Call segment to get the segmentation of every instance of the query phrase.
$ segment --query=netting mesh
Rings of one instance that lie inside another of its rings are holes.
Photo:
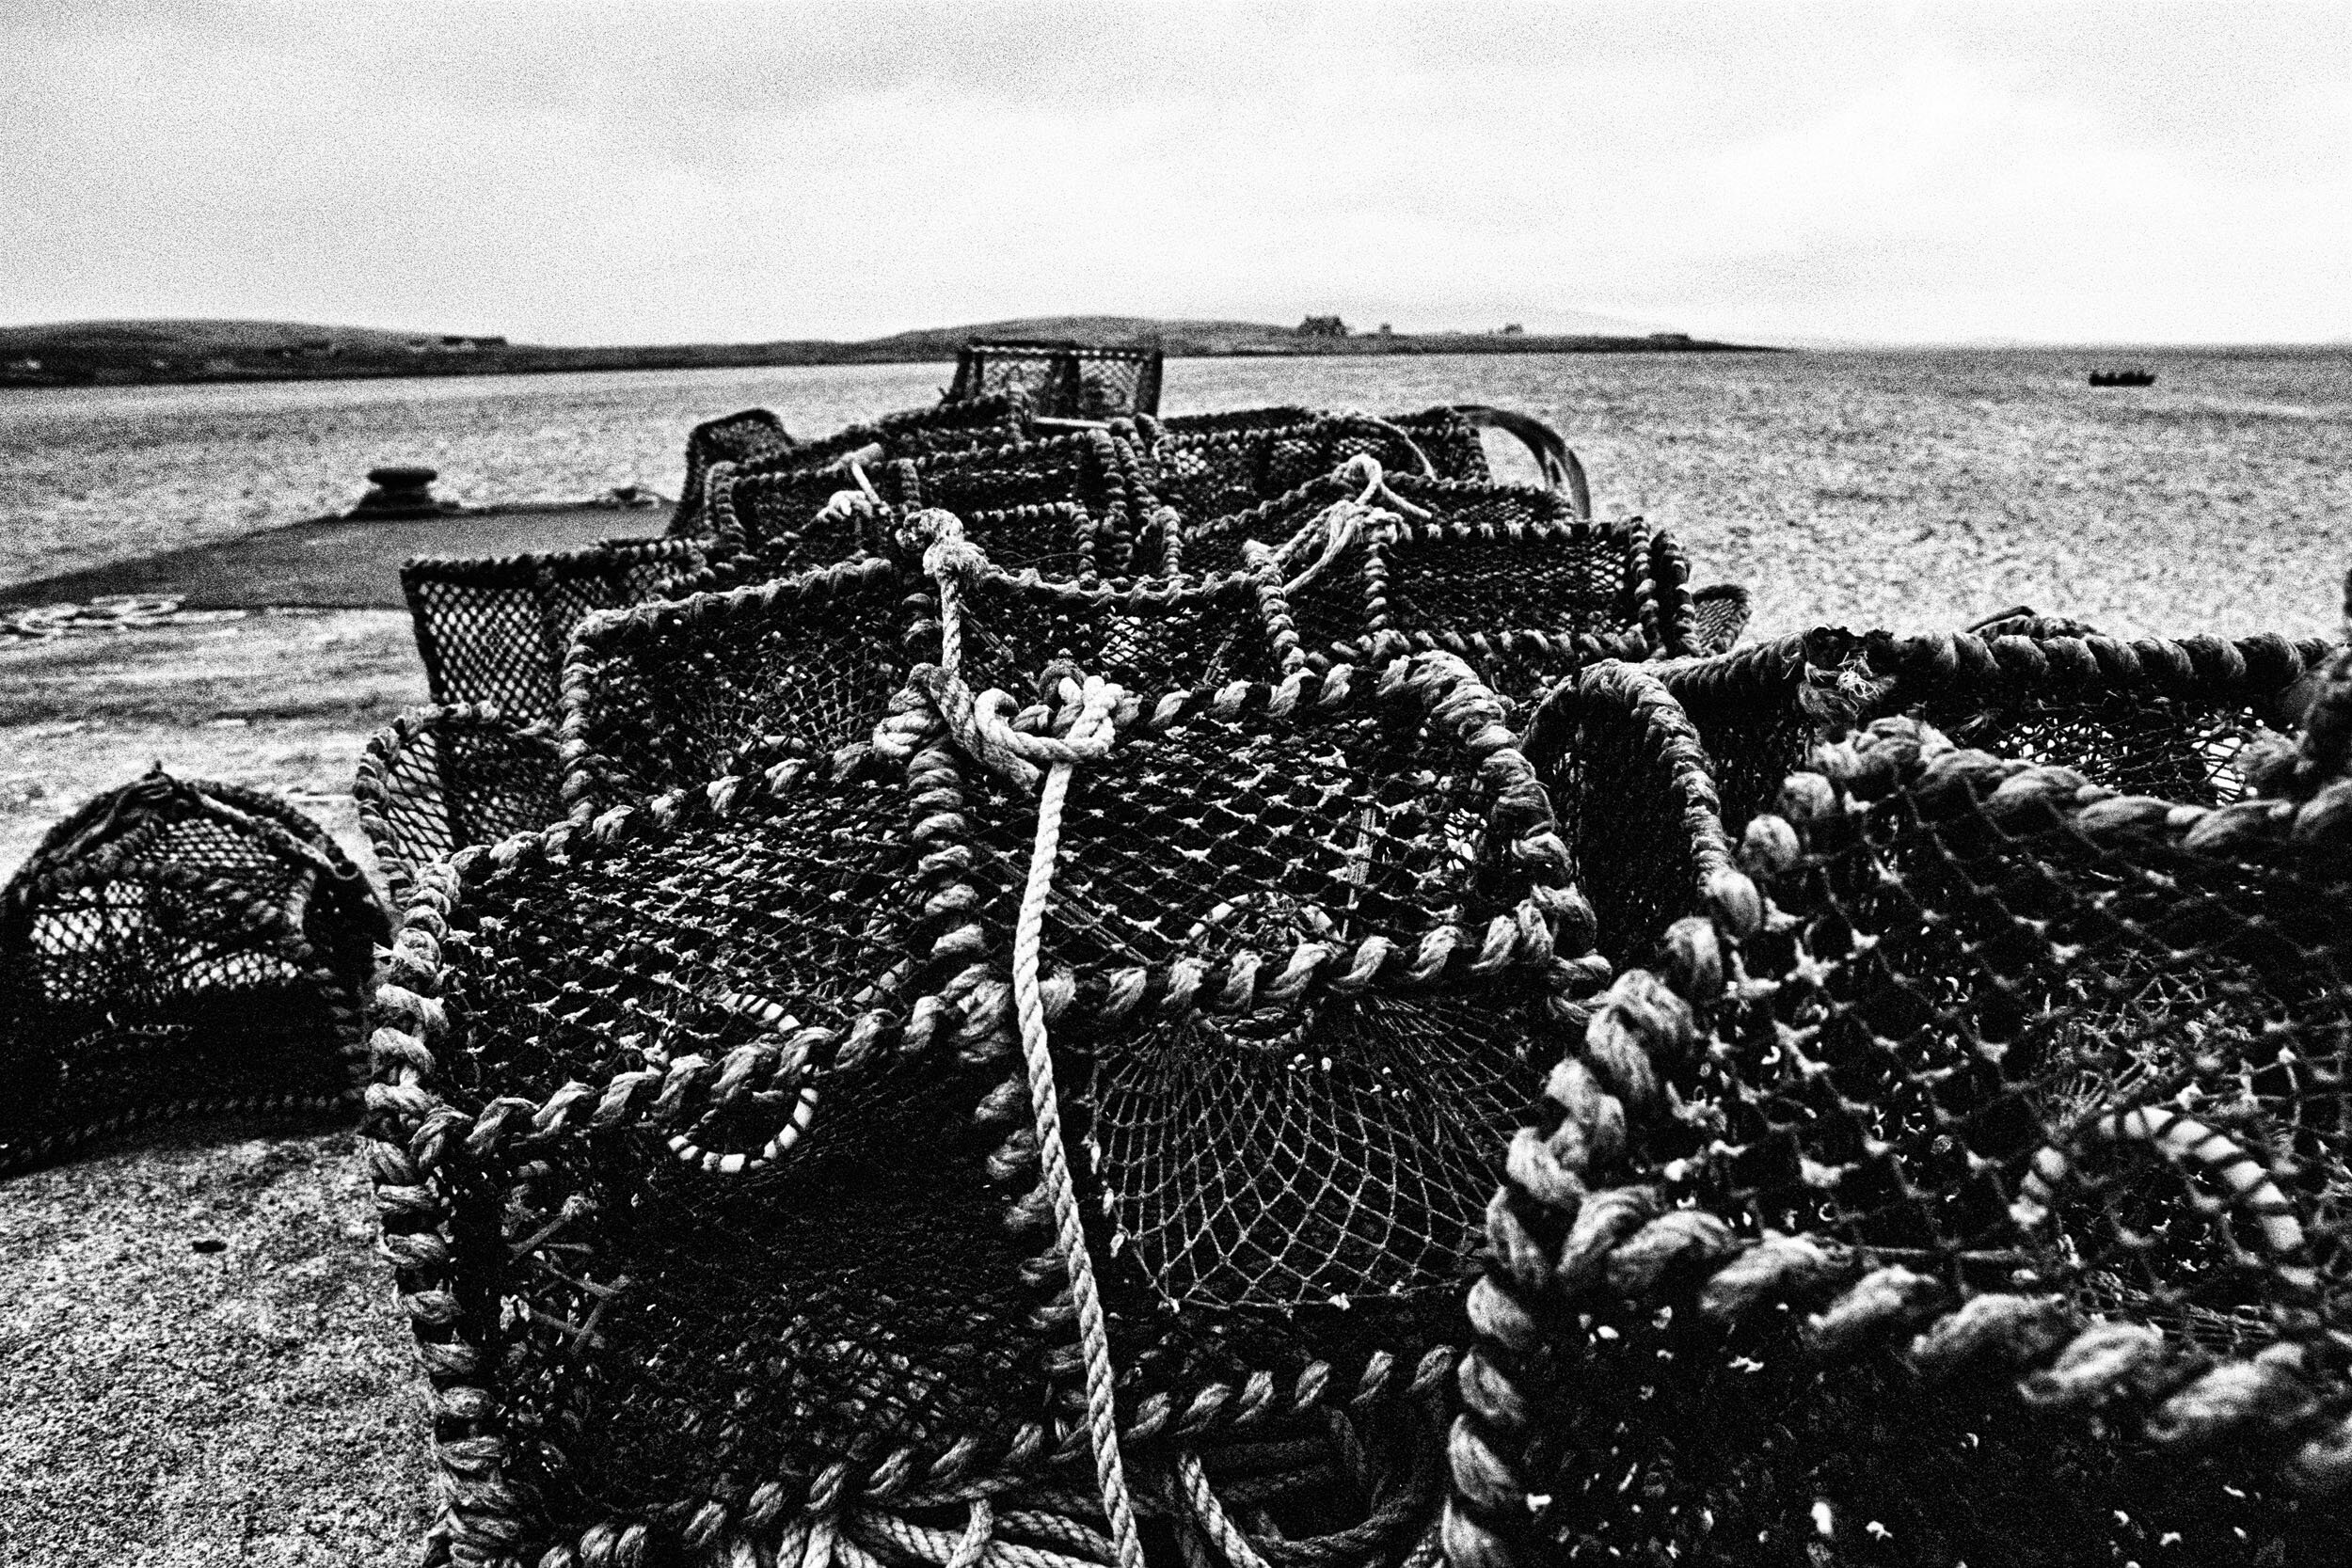
[[[1673,546],[1636,521],[1595,524],[1573,520],[1563,499],[1549,491],[1436,481],[1383,481],[1390,497],[1352,541],[1337,546],[1312,524],[1349,489],[1347,476],[1336,475],[1186,540],[1186,562],[1248,552],[1249,542],[1279,532],[1289,543],[1276,557],[1304,652],[1311,662],[1385,663],[1393,657],[1438,649],[1461,657],[1493,688],[1514,698],[1531,698],[1583,664],[1609,657],[1639,658],[1680,652],[1689,599]]]
[[[1365,415],[1280,407],[1135,421],[1143,452],[1154,466],[1159,499],[1175,509],[1193,530],[1279,498],[1330,473],[1355,455],[1370,455],[1388,474],[1477,479],[1484,473],[1447,474],[1433,467],[1433,459],[1396,423]],[[1239,562],[1210,562],[1186,560],[1187,570],[1230,569]]]
[[[414,559],[403,565],[402,580],[433,701],[443,704],[491,703],[518,721],[553,720],[559,708],[562,662],[575,627],[592,610],[632,605],[649,597],[660,583],[700,563],[701,549],[688,539],[612,541],[586,550],[479,559]]]
[[[363,1064],[357,1014],[386,919],[358,871],[310,819],[271,796],[229,785],[176,780],[160,771],[96,799],[56,826],[0,894],[0,1071],[11,1087],[0,1116],[0,1173],[26,1167],[117,1127],[167,1116],[228,1109],[350,1107]]]
[[[877,557],[779,581],[648,607],[584,625],[566,673],[565,752],[571,804],[593,811],[725,775],[757,772],[791,757],[814,758],[867,736],[915,662],[937,658],[936,593],[929,579]]]
[[[393,1253],[443,1281],[457,1308],[420,1326],[444,1391],[443,1453],[496,1448],[512,1490],[451,1505],[452,1542],[543,1547],[640,1530],[652,1549],[706,1518],[767,1552],[817,1498],[909,1475],[1035,1477],[1085,1457],[1084,1432],[1059,1425],[1083,1382],[1045,1234],[1028,1105],[1001,980],[1038,803],[977,765],[924,708],[863,744],[718,791],[690,790],[424,871],[382,1004],[380,1160],[421,1159]],[[1190,1403],[1182,1441],[1214,1453],[1218,1484],[1278,1508],[1251,1529],[1341,1528],[1335,1560],[1400,1554],[1431,1516],[1436,1456],[1421,1404],[1389,1407],[1401,1356],[1424,1392],[1441,1380],[1473,1224],[1499,1170],[1492,1150],[1534,1091],[1548,997],[1599,976],[1580,956],[1590,918],[1542,851],[1549,822],[1487,695],[1456,665],[1419,665],[1360,687],[1306,676],[1127,701],[1119,742],[1073,792],[1044,958],[1065,1110],[1120,1363],[1120,1408],[1145,1436]],[[1267,1454],[1209,1442],[1237,1389],[1294,1387],[1255,1431]],[[1332,1472],[1324,1388],[1350,1402],[1348,1462]]]
[[[1731,863],[1711,765],[1695,726],[1658,675],[1642,667],[1613,661],[1594,665],[1555,687],[1529,720],[1526,753],[1550,797],[1581,886],[1597,915],[1601,950],[1615,963],[1645,962],[1670,924],[1702,907],[1711,880]]]
[[[1015,388],[1027,395],[1038,416],[1105,420],[1123,416],[1157,413],[1164,356],[1158,348],[1097,348],[1064,342],[1002,341],[971,342],[961,352],[956,377],[947,395],[951,402],[1003,393]]]
[[[764,408],[750,408],[699,424],[690,433],[686,448],[685,469],[678,501],[667,534],[681,537],[707,537],[711,532],[705,501],[705,484],[710,469],[717,464],[739,464],[791,451],[795,445],[775,414]]]
[[[1715,584],[1693,592],[1694,640],[1690,652],[1702,657],[1728,652],[1739,641],[1751,616],[1751,601],[1748,590],[1737,584]]]
[[[794,785],[714,812],[696,795],[603,832],[560,833],[472,866],[438,944],[448,965],[441,997],[458,1025],[437,1087],[471,1117],[503,1101],[596,1112],[547,1118],[577,1129],[448,1173],[454,1234],[486,1224],[505,1243],[480,1256],[469,1333],[502,1361],[503,1435],[559,1521],[713,1497],[740,1499],[761,1484],[915,1444],[996,1439],[1042,1409],[1043,1377],[1020,1263],[981,1164],[991,1143],[972,1125],[972,1104],[1001,1075],[899,1045],[898,1031],[925,983],[928,917],[905,783],[873,768],[837,774],[822,764]]]
[[[420,868],[470,846],[489,844],[550,824],[561,816],[559,749],[552,725],[517,725],[490,705],[438,705],[407,711],[371,737],[357,769],[353,792],[360,821],[396,907],[405,907]]]
[[[1156,505],[1133,448],[1100,430],[1089,430],[896,459],[875,457],[853,473],[834,467],[720,471],[710,485],[719,534],[712,570],[673,587],[718,588],[771,579],[890,549],[898,525],[915,511],[938,507],[959,515],[969,538],[1001,566],[1075,579],[1136,569],[1137,540]],[[1153,530],[1150,556],[1160,548]]]
[[[964,677],[977,689],[1000,688],[1025,699],[1037,695],[1041,677],[1056,665],[1073,668],[1134,689],[1225,686],[1232,682],[1277,682],[1300,663],[1279,587],[1254,576],[1143,578],[1113,584],[1057,582],[1031,572],[1009,573],[992,568],[966,575],[960,583]]]
[[[2323,1560],[2352,1523],[2342,1503],[2293,1498],[2345,1491],[2352,1388],[2337,1326],[2352,1294],[2352,1121],[2344,1117],[2352,988],[2343,709],[2313,716],[2302,745],[2258,735],[2238,766],[2254,796],[2221,807],[2122,793],[2076,768],[1961,748],[1916,720],[1886,719],[1816,754],[1746,832],[1742,855],[1770,902],[1680,933],[1666,951],[1677,998],[1647,975],[1551,1082],[1567,1120],[1519,1160],[1497,1238],[1573,1233],[1556,1268],[1503,1265],[1476,1375],[1473,1420],[1456,1439],[1462,1559],[1513,1537],[1580,1561],[1649,1553],[1706,1561],[1781,1560],[1824,1540],[1901,1560],[2084,1561],[2197,1544],[2185,1561]],[[1587,1092],[1613,1094],[1639,1131],[1629,1145],[1599,1133]],[[1495,1510],[1500,1464],[1526,1481],[1516,1516]],[[1661,1082],[1630,1073],[1615,1041],[1634,1046]],[[1592,1196],[1599,1177],[1643,1183]]]

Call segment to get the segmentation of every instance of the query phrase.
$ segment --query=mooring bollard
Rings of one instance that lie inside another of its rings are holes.
[[[430,489],[438,472],[429,467],[389,466],[372,468],[367,475],[371,487],[352,509],[351,515],[386,516],[407,516],[437,514],[443,508]]]

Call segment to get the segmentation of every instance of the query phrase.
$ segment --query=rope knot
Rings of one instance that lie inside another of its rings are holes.
[[[1025,792],[1039,787],[1044,768],[1096,761],[1107,754],[1116,739],[1113,713],[1125,693],[1118,685],[1089,675],[1082,686],[1069,679],[1061,682],[1060,698],[1067,721],[1063,735],[1040,734],[1015,727],[1019,707],[1012,695],[997,689],[976,694],[958,675],[928,663],[915,669],[909,678],[928,698],[960,748]]]

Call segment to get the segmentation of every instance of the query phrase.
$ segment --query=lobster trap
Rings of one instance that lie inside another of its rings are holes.
[[[240,1111],[350,1112],[366,1065],[358,1026],[375,945],[388,935],[384,912],[358,868],[302,813],[258,790],[172,778],[160,770],[95,799],[56,826],[0,894],[0,1063],[11,1090],[0,1117],[0,1174],[42,1163],[99,1135],[142,1122],[199,1113]]]
[[[1532,698],[1582,665],[1607,658],[1674,657],[1694,651],[1694,620],[1683,553],[1670,536],[1634,521],[1594,524],[1573,519],[1563,498],[1544,490],[1454,482],[1389,478],[1361,460],[1280,499],[1194,532],[1181,544],[1189,570],[1240,559],[1281,581],[1306,658],[1318,667],[1342,662],[1377,666],[1416,653],[1441,650],[1465,659],[1489,685],[1516,699]]]
[[[1328,1561],[1394,1560],[1427,1535],[1438,1498],[1437,1417],[1466,1244],[1561,1003],[1602,983],[1581,899],[1558,873],[1549,817],[1488,693],[1442,658],[1354,684],[1334,674],[1122,699],[1102,688],[1007,717],[934,669],[877,741],[462,855],[422,874],[379,1002],[376,1172],[406,1200],[386,1227],[408,1301],[452,1303],[415,1317],[437,1391],[446,1540],[458,1556],[592,1561],[610,1550],[789,1553],[818,1536],[866,1551],[935,1539],[1123,1561],[1141,1532],[1232,1554],[1309,1545]],[[1091,756],[1050,808],[983,759],[1067,746]],[[1040,944],[1023,935],[1041,811],[1057,819],[1054,911]],[[1115,732],[1095,752],[1080,734],[1100,719]]]
[[[1454,1435],[1454,1561],[1597,1560],[1652,1552],[1698,1560],[1796,1560],[1811,1541],[1862,1560],[2036,1554],[2074,1561],[2180,1547],[2197,1561],[2323,1560],[2352,1528],[2352,1378],[2332,1330],[2345,1301],[2352,1140],[2344,1112],[2352,983],[2343,719],[2314,716],[2300,748],[2274,734],[2245,753],[2250,798],[2221,807],[2123,793],[2077,768],[1963,749],[1915,720],[1882,720],[1815,755],[1746,831],[1733,897],[1669,929],[1660,974],[1629,974],[1550,1082],[1554,1123],[1519,1133],[1503,1198],[1489,1217],[1494,1259],[1470,1306],[1485,1336],[1464,1373],[1470,1412]]]
[[[1103,420],[1158,411],[1164,355],[1158,347],[1089,347],[1070,341],[976,341],[961,349],[954,380],[946,397],[951,403],[1018,390],[1026,395],[1037,415],[1046,418]]]
[[[650,596],[659,585],[701,564],[702,547],[687,538],[611,541],[584,550],[472,559],[418,558],[404,563],[401,576],[431,697],[440,705],[491,703],[517,721],[553,720],[559,707],[561,667],[574,628],[592,610],[632,605]]]

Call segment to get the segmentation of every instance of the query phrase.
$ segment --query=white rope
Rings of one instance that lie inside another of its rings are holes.
[[[1144,1568],[1144,1560],[1118,1440],[1114,1378],[1104,1318],[1086,1243],[1078,1200],[1063,1145],[1054,1069],[1038,972],[1044,911],[1051,894],[1064,805],[1075,757],[1056,759],[1045,778],[1030,869],[1015,927],[1012,981],[1043,1179],[1055,1214],[1057,1241],[1077,1313],[1087,1387],[1088,1418],[1100,1491],[1120,1568]],[[1079,694],[1079,712],[1064,742],[1072,752],[1106,752],[1111,738],[1110,710],[1121,694],[1119,689],[1090,675]]]
[[[923,567],[939,584],[943,657],[928,689],[952,731],[978,760],[1026,788],[1035,783],[1038,763],[1047,763],[1030,869],[1015,927],[1012,984],[1043,1180],[1054,1211],[1057,1243],[1078,1320],[1087,1394],[1088,1420],[1100,1496],[1120,1568],[1146,1568],[1118,1438],[1115,1386],[1106,1323],[1087,1247],[1077,1196],[1062,1142],[1057,1092],[1038,973],[1044,911],[1051,894],[1061,820],[1072,773],[1077,763],[1106,755],[1115,736],[1110,713],[1124,694],[1117,686],[1089,675],[1082,687],[1064,680],[1060,695],[1077,712],[1065,736],[1024,735],[1009,721],[1013,699],[995,689],[973,699],[961,679],[961,611],[959,585],[964,574],[986,566],[986,556],[964,539],[959,518],[932,510],[909,520],[909,532],[927,542]]]

